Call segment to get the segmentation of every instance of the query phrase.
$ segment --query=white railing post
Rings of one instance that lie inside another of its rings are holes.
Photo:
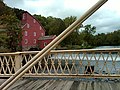
[[[19,53],[18,52],[15,56],[15,72],[17,72],[21,67],[22,55]]]

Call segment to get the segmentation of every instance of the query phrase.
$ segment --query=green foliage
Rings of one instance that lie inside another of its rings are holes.
[[[100,34],[94,35],[96,31],[96,27],[91,25],[84,25],[86,26],[80,25],[82,26],[79,26],[66,38],[60,43],[59,48],[60,46],[59,50],[61,47],[65,47],[62,49],[72,49],[87,48],[91,48],[95,46],[112,45],[120,45],[120,30],[115,31],[110,33],[104,34],[106,33],[102,33]],[[22,18],[22,16],[23,10],[22,10],[15,8],[13,9],[5,5],[2,0],[0,0],[0,25],[2,25],[6,27],[6,33],[4,32],[0,32],[0,47],[4,47],[12,51],[16,51],[19,50],[19,47],[22,37],[20,25],[20,21]],[[74,16],[67,17],[64,19],[56,18],[51,16],[47,17],[45,17],[41,15],[36,15],[35,13],[34,17],[37,18],[45,29],[46,31],[46,35],[58,35],[62,32],[74,22],[77,18]],[[80,28],[82,27],[82,29],[80,32]]]
[[[22,20],[22,15],[24,11],[25,10],[14,8],[13,9],[14,13],[15,13],[17,18],[20,20]]]
[[[96,27],[94,26],[89,25],[85,25],[83,28],[82,33],[81,31],[80,36],[82,40],[82,44],[83,46],[87,46],[92,45],[93,41],[93,35],[96,31]]]
[[[43,16],[39,15],[35,15],[37,14],[33,15],[33,16],[39,20],[37,21],[41,21],[40,22],[44,27],[45,28],[46,28],[47,22],[47,18]]]
[[[5,32],[0,32],[0,47],[6,46],[7,34],[6,36]]]
[[[76,27],[76,31],[75,29],[74,32],[69,35],[69,36],[65,38],[61,44],[62,44],[62,46],[68,45],[66,46],[73,45],[78,45],[79,44],[78,39],[79,41],[79,31],[80,25],[77,29]],[[63,20],[65,24],[65,26],[66,28],[70,26],[73,22],[75,22],[77,18],[74,16],[69,16],[71,17],[67,17],[64,19]]]
[[[65,24],[66,28],[72,24],[77,18],[74,16],[69,16],[71,17],[67,17],[64,19],[63,20]]]
[[[13,9],[8,7],[4,5],[2,8],[3,11],[4,9],[3,13],[0,13],[1,14],[0,17],[0,22],[1,20],[0,25],[5,27],[6,29],[5,34],[7,35],[5,35],[1,37],[0,36],[0,41],[3,42],[5,42],[0,46],[7,48],[11,51],[17,51],[20,46],[19,45],[21,41],[21,36],[22,38],[21,34],[22,36],[21,31],[20,22],[16,16],[16,14],[15,14]]]
[[[120,45],[120,30],[115,31],[110,33],[106,33],[108,34],[103,33],[96,35],[94,41],[94,43],[95,41],[94,46],[115,46]]]
[[[2,0],[1,2],[0,0],[0,16],[4,13],[5,9],[5,5]]]
[[[63,21],[59,18],[54,18],[49,22],[48,23],[49,27],[48,25],[49,31],[49,35],[59,35],[63,30],[64,32],[65,26],[65,25]],[[48,17],[48,21],[52,18]]]
[[[9,15],[8,17],[7,15],[6,22],[7,26],[6,26],[8,38],[7,40],[7,44],[8,48],[12,51],[17,51],[19,49],[19,45],[21,41],[21,36],[22,38],[21,34],[22,36],[21,31],[21,29],[19,23],[20,25],[20,23],[16,16],[14,15]]]
[[[79,48],[83,48],[83,46],[82,47],[81,46],[83,43],[87,46],[84,46],[85,47],[90,47],[89,43],[90,44],[91,44],[93,40],[89,40],[93,38],[93,34],[95,33],[96,27],[89,25],[87,25],[83,27],[83,25],[79,26],[67,37],[60,43],[62,47],[74,48],[72,47],[77,46],[77,49],[79,46]],[[39,15],[34,15],[34,17],[36,17],[41,23],[46,30],[47,35],[58,35],[62,32],[68,27],[75,21],[76,21],[77,18],[74,16],[67,17],[64,19],[63,20],[59,18],[57,18],[50,16],[46,18],[46,17]],[[82,32],[81,34],[79,30],[81,27],[85,28],[84,29]],[[86,43],[88,44],[85,44]]]

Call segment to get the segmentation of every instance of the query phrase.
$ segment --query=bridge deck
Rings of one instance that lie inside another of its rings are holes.
[[[87,81],[83,80],[85,81],[71,80],[43,80],[36,78],[23,78],[25,79],[21,79],[19,80],[8,89],[9,90],[120,90],[120,81],[105,81],[107,82],[103,81]],[[1,85],[3,81],[4,83],[4,79],[1,79],[0,82]]]

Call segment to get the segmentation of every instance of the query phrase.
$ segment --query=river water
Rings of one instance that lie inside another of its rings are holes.
[[[109,48],[120,48],[120,46],[99,46],[94,49],[98,49]]]
[[[84,74],[84,72],[87,65],[88,67],[88,65],[90,61],[90,66],[94,66],[94,72],[97,73],[102,72],[104,75],[105,73],[108,74],[106,73],[113,74],[113,73],[116,74],[114,73],[119,74],[120,72],[120,55],[117,54],[119,53],[112,53],[111,57],[109,54],[110,53],[104,53],[102,56],[100,53],[96,53],[95,56],[95,58],[92,53],[90,54],[91,53],[86,54],[86,55],[83,59],[84,53],[79,53],[79,55],[75,54],[68,54],[66,53],[63,57],[63,54],[58,54],[57,59],[56,57],[56,63],[58,63],[58,60],[61,60],[62,66],[65,67],[66,60],[69,60],[67,61],[69,65],[72,65],[73,61],[74,63],[74,64],[79,72],[79,74]],[[120,48],[120,46],[99,46],[101,47],[96,47],[96,49],[103,49],[104,47],[104,49],[108,48],[106,49],[111,48]],[[54,55],[52,58],[54,58],[55,59]],[[79,64],[82,63],[81,65]]]

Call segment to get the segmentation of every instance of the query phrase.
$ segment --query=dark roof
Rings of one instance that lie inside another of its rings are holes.
[[[33,15],[32,16],[29,12],[25,11],[22,13],[27,13],[32,17],[40,24],[44,31],[46,31],[44,27],[42,25],[38,19],[36,19]]]
[[[49,36],[44,36],[39,38],[38,40],[44,40],[53,39],[57,36],[56,35],[53,35]]]

